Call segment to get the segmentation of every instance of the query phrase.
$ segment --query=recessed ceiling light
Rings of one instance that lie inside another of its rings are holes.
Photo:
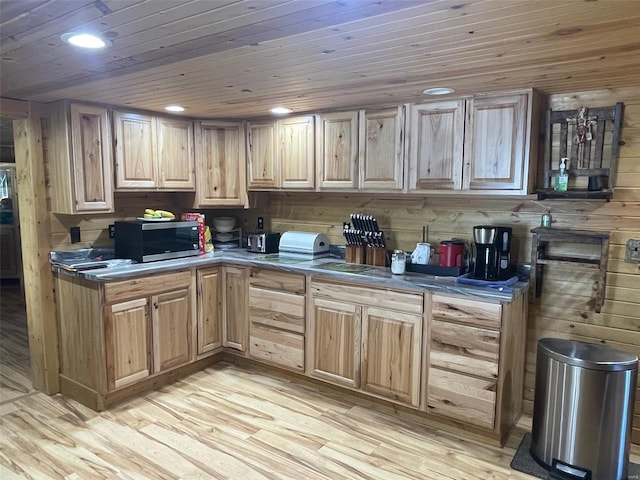
[[[422,94],[429,95],[443,95],[453,93],[456,91],[452,88],[446,87],[435,87],[433,88],[425,89]]]
[[[283,115],[288,114],[292,112],[292,109],[291,109],[284,107],[275,107],[270,110],[271,112],[272,113],[278,115]]]
[[[171,112],[183,112],[185,111],[185,107],[178,105],[169,105],[163,108],[166,109],[164,110]]]
[[[78,47],[90,49],[99,49],[111,45],[111,42],[96,35],[88,33],[74,32],[68,32],[61,35],[61,38],[64,42]]]

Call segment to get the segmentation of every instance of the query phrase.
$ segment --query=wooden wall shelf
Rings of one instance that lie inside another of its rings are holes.
[[[551,264],[571,266],[577,264],[581,264],[587,268],[594,268],[599,270],[595,301],[595,312],[600,313],[603,304],[606,284],[606,275],[608,259],[609,233],[579,230],[544,228],[539,227],[531,230],[532,236],[531,266],[530,281],[532,287],[530,291],[530,302],[534,302],[536,297],[540,297],[544,270],[543,266]],[[600,245],[600,258],[585,258],[569,256],[547,255],[547,247],[550,242],[557,242]]]
[[[618,103],[612,106],[595,108],[559,111],[547,110],[545,120],[545,131],[543,187],[537,191],[539,200],[550,198],[603,199],[610,200],[616,177],[624,103]],[[563,157],[568,159],[567,166],[569,177],[579,183],[565,192],[557,192],[553,190],[553,179],[559,171],[560,161]],[[599,178],[603,188],[602,190],[587,190],[587,177]]]
[[[612,197],[613,191],[608,189],[607,190],[593,191],[582,189],[569,190],[564,192],[559,192],[552,189],[537,189],[538,200],[551,199],[603,199],[607,201],[610,201]]]

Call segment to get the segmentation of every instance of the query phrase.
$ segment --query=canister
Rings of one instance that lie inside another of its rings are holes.
[[[393,274],[404,274],[406,267],[406,253],[402,250],[395,249],[392,255],[391,270]]]

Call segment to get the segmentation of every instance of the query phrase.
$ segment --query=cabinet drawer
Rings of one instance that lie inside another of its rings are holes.
[[[253,324],[250,328],[250,344],[249,351],[250,357],[257,360],[264,361],[289,369],[297,371],[304,371],[304,336],[302,335],[277,330]]]
[[[280,272],[273,270],[252,268],[250,274],[250,285],[253,286],[276,290],[285,291],[293,293],[304,294],[306,290],[305,285],[305,277],[301,275]]]
[[[440,367],[489,378],[498,378],[498,364],[500,340],[500,331],[486,329],[435,320],[431,321],[430,366]]]
[[[189,286],[191,284],[192,274],[189,270],[175,273],[151,275],[128,280],[112,282],[106,283],[104,289],[105,301],[107,304],[116,302],[131,298],[136,298],[153,295],[167,291]]]
[[[490,429],[494,429],[496,396],[496,381],[478,379],[464,375],[446,371],[433,367],[429,371],[428,383],[427,406],[429,412]]]
[[[297,333],[304,333],[305,329],[305,296],[277,291],[268,290],[252,287],[249,288],[249,317],[252,324],[260,324],[278,328]]]
[[[403,291],[380,289],[373,288],[366,286],[349,285],[337,283],[320,281],[313,281],[311,287],[313,294],[331,298],[344,302],[375,307],[379,307],[408,313],[423,314],[423,295],[420,293],[412,293]]]
[[[466,323],[483,327],[500,329],[501,323],[502,305],[483,301],[472,300],[465,298],[453,297],[437,294],[433,294],[431,304],[432,318],[437,319]]]

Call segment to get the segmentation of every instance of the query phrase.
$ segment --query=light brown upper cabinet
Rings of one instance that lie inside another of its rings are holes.
[[[524,186],[525,170],[529,164],[527,157],[529,138],[527,124],[529,96],[525,94],[516,95],[476,97],[467,101],[467,112],[465,142],[465,158],[463,176],[463,188],[471,190],[522,190]]]
[[[59,102],[50,107],[47,117],[45,155],[49,165],[51,188],[51,212],[65,214],[104,213],[113,212],[112,149],[112,135],[107,108],[64,102]]]
[[[315,116],[301,116],[266,122],[253,122],[249,124],[247,137],[248,165],[248,190],[255,190],[293,189],[302,190],[313,190],[315,184],[314,180],[315,170]]]
[[[403,191],[404,184],[404,106],[380,110],[363,110],[356,112],[347,112],[323,114],[319,118],[317,133],[317,173],[319,190]]]
[[[442,101],[410,106],[409,147],[409,192],[426,193],[451,191],[464,194],[483,192],[489,194],[526,195],[533,187],[537,154],[538,119],[541,102],[537,92],[530,90],[517,92],[475,96],[471,98]]]
[[[243,206],[247,204],[245,158],[245,127],[243,122],[200,121],[195,123],[196,143],[196,174],[197,180],[196,207],[219,206]]]
[[[396,108],[374,111],[362,110],[359,114],[359,188],[365,190],[401,191],[404,186],[404,112],[404,108],[400,106]]]
[[[465,100],[451,100],[410,106],[410,124],[409,189],[413,191],[437,189],[446,190],[460,190],[462,184],[463,149],[465,110]]]
[[[351,112],[327,113],[319,116],[317,127],[317,164],[318,190],[355,190],[357,185],[358,137],[358,120],[359,114],[356,110]]]
[[[191,191],[195,190],[194,143],[193,122],[185,119],[147,115],[130,112],[114,111],[113,116],[115,135],[116,179],[116,190],[133,190],[156,189],[180,191]]]

